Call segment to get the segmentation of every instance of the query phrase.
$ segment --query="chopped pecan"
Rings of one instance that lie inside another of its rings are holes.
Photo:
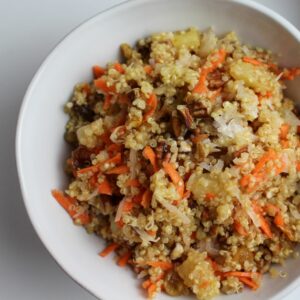
[[[177,109],[181,114],[181,115],[183,118],[185,122],[186,126],[186,127],[190,129],[192,126],[193,122],[193,118],[190,112],[188,107],[185,105],[179,105],[178,104]]]

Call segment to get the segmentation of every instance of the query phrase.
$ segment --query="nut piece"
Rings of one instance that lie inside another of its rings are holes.
[[[178,104],[177,109],[181,114],[184,119],[186,126],[186,127],[190,129],[192,126],[193,122],[193,118],[187,106],[183,105],[179,105]]]
[[[122,55],[123,55],[126,60],[130,60],[132,57],[133,51],[132,47],[128,44],[126,43],[122,43],[120,47]]]

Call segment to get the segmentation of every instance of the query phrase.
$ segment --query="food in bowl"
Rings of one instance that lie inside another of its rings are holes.
[[[201,32],[194,28],[182,31],[154,34],[147,38],[139,40],[135,48],[127,44],[120,45],[124,62],[107,63],[107,67],[93,66],[93,82],[77,84],[71,98],[64,107],[70,118],[66,126],[65,140],[74,147],[66,163],[66,169],[71,181],[65,192],[53,190],[52,194],[68,212],[76,224],[84,226],[87,231],[105,239],[109,245],[99,255],[103,257],[116,251],[120,267],[129,264],[143,281],[142,286],[151,298],[162,290],[172,296],[194,293],[199,300],[210,299],[222,292],[228,294],[241,292],[245,286],[255,290],[260,286],[262,274],[269,272],[273,263],[279,264],[295,253],[294,247],[300,240],[300,197],[299,193],[300,165],[300,122],[293,101],[284,96],[284,80],[292,80],[299,72],[300,68],[280,69],[270,51],[242,44],[234,32],[218,38],[212,30]]]

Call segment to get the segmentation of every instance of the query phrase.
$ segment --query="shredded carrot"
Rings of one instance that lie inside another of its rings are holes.
[[[250,287],[251,289],[256,290],[259,288],[259,285],[253,280],[249,278],[243,277],[239,277],[239,281]]]
[[[125,201],[125,202],[123,206],[122,212],[127,213],[125,212],[130,212],[133,208],[134,207],[134,203],[131,201]]]
[[[116,144],[112,143],[114,144],[109,145],[106,150],[107,150],[108,153],[111,154],[115,152],[120,152],[122,148],[122,145],[120,144]]]
[[[208,262],[209,262],[211,266],[214,271],[215,272],[219,272],[219,267],[218,265],[211,257],[207,256],[207,258],[206,258]]]
[[[273,236],[269,225],[265,218],[263,216],[262,212],[262,208],[254,201],[252,201],[252,206],[254,211],[258,217],[260,223],[260,227],[263,232],[264,232],[267,237],[272,238]]]
[[[285,80],[293,80],[295,77],[300,75],[300,67],[296,68],[284,69],[283,74],[281,78]]]
[[[94,80],[94,84],[96,88],[101,90],[102,91],[106,93],[111,92],[115,92],[115,87],[113,86],[108,86],[104,78],[102,77],[99,78]]]
[[[285,149],[289,148],[289,141],[287,140],[281,140],[280,143],[283,149]]]
[[[252,187],[248,187],[251,181],[251,175],[254,180],[255,184],[256,183],[265,179],[270,170],[266,170],[265,167],[268,162],[274,160],[278,158],[278,156],[274,150],[273,149],[269,149],[260,159],[255,166],[250,175],[250,174],[245,175],[241,178],[240,183],[243,188],[247,188],[247,192],[251,192],[256,188],[256,184]],[[284,171],[285,167],[285,163],[281,158],[281,165],[280,167],[276,166],[274,166],[276,175],[277,175]]]
[[[147,75],[151,75],[153,71],[153,70],[152,66],[148,65],[145,65],[144,68],[144,70]]]
[[[146,146],[143,151],[143,156],[150,161],[151,165],[152,165],[155,172],[157,172],[159,168],[158,167],[156,156],[154,151],[150,146]]]
[[[147,290],[148,294],[148,296],[150,299],[153,298],[154,295],[157,289],[157,285],[154,283],[152,283],[148,288]]]
[[[300,162],[299,160],[296,164],[296,169],[299,173],[300,171]]]
[[[145,280],[142,284],[142,286],[144,289],[148,289],[149,287],[152,283],[153,282],[149,279]]]
[[[84,168],[83,168],[77,171],[77,174],[84,174],[89,172],[94,173],[95,173],[99,171],[99,165],[95,165],[91,166],[88,167]]]
[[[85,225],[89,223],[90,223],[90,216],[85,212],[79,214],[77,210],[79,208],[77,207],[75,199],[72,198],[63,194],[61,191],[57,190],[52,190],[52,195],[56,200],[69,214],[73,219],[80,222],[80,224]]]
[[[129,251],[127,252],[122,256],[119,258],[117,264],[121,267],[125,267],[127,265],[128,261],[129,260],[131,256],[131,252]]]
[[[146,120],[154,114],[158,104],[158,100],[155,94],[153,92],[147,100],[146,102],[148,109],[149,110],[145,113],[144,117],[144,120]]]
[[[104,163],[109,163],[117,165],[117,164],[121,163],[122,159],[121,157],[121,153],[117,153],[115,156],[103,162]]]
[[[283,123],[280,129],[280,139],[284,139],[283,140],[287,139],[288,131],[289,133],[290,125],[288,123],[284,123],[284,125]]]
[[[216,196],[214,193],[207,192],[205,195],[205,200],[209,200],[209,201],[214,199]]]
[[[210,58],[209,66],[204,66],[200,71],[200,75],[198,83],[196,85],[193,90],[194,93],[204,93],[208,91],[206,84],[207,75],[212,72],[219,67],[219,65],[223,63],[226,57],[226,52],[223,48],[221,49],[211,55]]]
[[[248,234],[244,227],[242,225],[238,220],[235,220],[234,223],[234,227],[237,232],[242,236],[247,236]]]
[[[112,95],[108,94],[106,95],[105,96],[104,102],[103,104],[103,108],[105,111],[109,109],[111,105]]]
[[[204,93],[208,91],[208,89],[206,85],[206,79],[209,72],[208,71],[206,68],[202,68],[200,72],[201,72],[200,75],[198,83],[195,86],[193,90],[194,93],[200,93],[200,94]]]
[[[268,203],[264,206],[264,210],[269,214],[272,216],[275,216],[278,212],[279,211],[280,211],[278,207],[270,203]]]
[[[152,192],[150,190],[146,190],[143,195],[142,198],[141,204],[144,208],[148,208],[150,205],[152,197]]]
[[[116,224],[118,228],[122,228],[124,225],[124,223],[122,219],[118,220],[120,221],[115,221]]]
[[[268,161],[273,160],[276,158],[276,154],[274,150],[273,149],[269,149],[260,159],[256,165],[252,173],[259,173],[265,166]]]
[[[246,278],[250,278],[259,277],[260,275],[260,273],[255,272],[251,272],[235,271],[228,271],[230,272],[226,272],[222,273],[222,276],[226,277],[230,277],[229,276],[241,278],[242,277]]]
[[[99,184],[98,189],[99,194],[112,195],[112,188],[109,182],[105,179],[104,181]]]
[[[137,204],[141,204],[143,195],[144,193],[144,191],[143,191],[138,194],[132,197],[132,202]]]
[[[93,188],[97,186],[98,179],[97,174],[94,174],[94,175],[90,177],[88,181],[90,186],[93,187]]]
[[[245,57],[247,56],[243,57],[243,61],[247,63],[249,63],[257,66],[259,65],[263,65],[263,64],[262,62],[250,57]]]
[[[155,236],[157,232],[157,231],[152,230],[148,230],[146,231],[148,235],[153,236]]]
[[[184,193],[184,182],[177,171],[173,166],[172,164],[167,162],[163,162],[163,166],[164,170],[169,176],[176,187],[177,190],[180,196],[182,197]]]
[[[104,250],[99,253],[99,256],[104,257],[108,256],[110,253],[114,251],[118,248],[119,248],[120,245],[116,243],[111,243],[111,244],[107,246]]]
[[[167,270],[169,270],[173,268],[173,264],[169,262],[161,261],[150,261],[146,262],[146,264],[152,267],[156,267],[166,271]]]
[[[114,65],[114,69],[120,73],[123,74],[125,73],[125,71],[123,67],[120,63],[115,63]]]
[[[96,79],[100,77],[105,74],[106,70],[103,68],[97,65],[94,65],[92,69],[94,78]]]
[[[125,186],[128,187],[140,187],[141,185],[141,184],[138,179],[130,179],[126,181]]]
[[[122,166],[118,166],[111,169],[107,171],[106,170],[106,174],[115,174],[119,175],[121,174],[125,174],[129,172],[129,167],[126,165],[120,165]]]
[[[281,212],[277,212],[276,217],[275,215],[274,221],[275,225],[280,228],[284,226],[284,220],[282,215]]]

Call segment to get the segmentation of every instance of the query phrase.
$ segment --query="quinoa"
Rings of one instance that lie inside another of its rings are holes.
[[[64,106],[69,117],[64,138],[73,147],[65,166],[70,182],[64,193],[54,190],[53,195],[72,217],[75,224],[84,226],[88,233],[94,233],[107,241],[108,247],[99,254],[105,256],[115,250],[119,266],[130,265],[139,279],[143,278],[142,285],[151,299],[162,290],[172,296],[194,294],[200,300],[210,299],[221,293],[227,294],[240,293],[246,286],[256,290],[260,285],[262,274],[269,272],[274,276],[274,264],[281,264],[289,257],[296,257],[295,245],[300,241],[300,196],[299,192],[300,166],[300,121],[294,103],[284,95],[285,80],[292,80],[299,72],[299,68],[280,68],[270,51],[242,44],[234,32],[218,37],[211,29],[201,33],[196,27],[178,32],[159,33],[139,40],[134,48],[125,43],[120,46],[124,61],[108,63],[105,68],[93,66],[93,82],[76,84],[72,98]],[[283,278],[287,273],[281,272]]]

